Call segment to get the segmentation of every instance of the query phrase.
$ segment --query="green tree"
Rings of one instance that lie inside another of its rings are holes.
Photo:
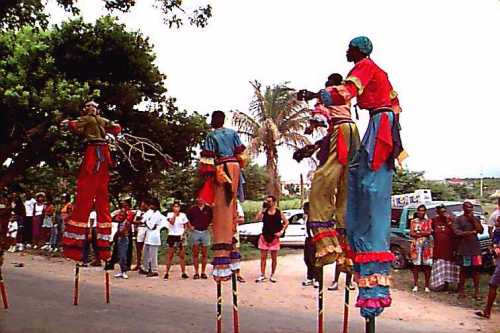
[[[396,169],[394,173],[393,180],[392,191],[394,195],[399,194],[411,193],[418,189],[422,188],[424,171],[412,171],[405,169]]]
[[[45,10],[48,0],[0,0],[0,28],[14,29],[18,29],[24,25],[35,26],[45,28],[47,27],[49,17]],[[192,25],[200,27],[206,27],[208,20],[212,15],[212,7],[208,4],[204,6],[188,9],[184,1],[180,0],[155,0],[152,4],[162,12],[164,22],[170,27],[174,26],[179,27],[183,25],[186,20]],[[129,12],[136,4],[137,0],[100,0],[105,4],[105,8],[110,12],[116,11],[123,12]],[[78,0],[53,0],[59,5],[67,11],[75,15],[79,14]]]
[[[280,180],[277,167],[278,163],[278,146],[287,146],[295,149],[310,143],[307,137],[302,134],[308,122],[309,114],[303,103],[296,99],[294,90],[288,87],[286,83],[267,87],[263,90],[259,82],[255,81],[250,83],[254,90],[254,99],[251,104],[248,113],[240,112],[233,112],[233,122],[239,132],[249,140],[249,150],[254,155],[261,153],[266,154],[266,169],[269,176],[267,187],[267,192],[278,197],[281,191]]]
[[[7,161],[0,168],[0,186],[4,186],[17,179],[32,167],[46,165],[56,172],[64,171],[66,176],[73,175],[79,156],[80,141],[72,135],[61,131],[56,127],[62,119],[78,116],[83,101],[91,97],[96,98],[104,115],[120,123],[125,132],[153,139],[182,166],[191,164],[194,153],[193,148],[200,143],[208,130],[205,117],[197,113],[189,114],[185,111],[179,111],[175,105],[175,100],[167,97],[164,85],[164,76],[154,64],[155,56],[152,47],[146,38],[138,32],[128,32],[126,27],[110,17],[103,17],[94,24],[85,23],[80,19],[73,20],[49,30],[41,30],[26,26],[17,31],[0,32],[0,161]],[[124,160],[117,156],[118,165],[111,182],[111,190],[115,194],[133,184],[137,186],[129,191],[140,194],[147,192],[149,182],[165,168],[160,160],[144,163],[138,159],[134,161],[140,172],[134,172]],[[144,111],[137,108],[141,102],[149,105]]]
[[[266,185],[268,181],[268,175],[264,167],[260,166],[253,162],[251,162],[245,167],[244,172],[245,177],[246,181],[245,186],[245,198],[249,200],[261,200],[266,194]]]

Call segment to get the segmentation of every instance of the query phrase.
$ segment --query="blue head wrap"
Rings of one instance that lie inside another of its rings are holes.
[[[360,36],[351,40],[349,44],[350,47],[355,47],[359,49],[362,53],[366,55],[370,55],[373,49],[373,46],[371,41],[368,37],[364,36]]]

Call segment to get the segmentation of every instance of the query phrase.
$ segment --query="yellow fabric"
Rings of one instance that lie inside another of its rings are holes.
[[[390,275],[374,274],[366,277],[360,277],[357,281],[358,287],[361,288],[372,288],[378,286],[391,286],[392,282],[392,278]]]
[[[358,91],[358,96],[362,94],[364,90],[364,88],[363,84],[362,84],[360,79],[354,76],[350,76],[345,79],[345,82],[352,82],[356,87]]]
[[[340,129],[348,148],[349,152],[357,151],[360,144],[359,134],[355,123],[346,123],[335,126],[330,139],[329,148],[329,155],[327,161],[320,167],[315,172],[313,176],[309,198],[310,212],[309,217],[309,221],[314,222],[327,222],[332,220],[336,221],[338,227],[345,228],[345,214],[347,206],[347,191],[348,167],[339,163],[337,156],[337,141]],[[333,263],[342,255],[342,250],[336,237],[326,237],[316,242],[316,266],[321,266]],[[312,230],[314,235],[324,231],[333,230],[335,228],[313,228]]]

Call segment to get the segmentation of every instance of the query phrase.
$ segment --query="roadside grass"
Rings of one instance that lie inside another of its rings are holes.
[[[484,308],[489,288],[488,284],[491,276],[491,272],[482,272],[480,278],[480,300],[477,301],[473,299],[473,287],[471,278],[467,280],[465,291],[467,296],[465,299],[459,300],[457,296],[456,286],[452,286],[454,291],[444,292],[436,292],[432,291],[429,293],[424,293],[424,281],[423,272],[419,277],[419,291],[414,295],[424,298],[439,302],[461,307],[475,309],[479,310]],[[413,287],[413,281],[412,274],[410,269],[405,269],[401,270],[392,270],[393,282],[393,288],[405,291],[410,292]],[[500,302],[497,301],[496,305],[494,305],[493,311],[496,312],[500,311]]]

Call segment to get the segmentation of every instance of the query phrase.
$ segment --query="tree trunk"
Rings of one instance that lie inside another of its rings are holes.
[[[267,147],[266,150],[266,169],[269,176],[268,182],[266,186],[267,194],[275,196],[279,200],[281,193],[281,189],[279,176],[277,168],[278,158],[276,151],[276,147]]]

